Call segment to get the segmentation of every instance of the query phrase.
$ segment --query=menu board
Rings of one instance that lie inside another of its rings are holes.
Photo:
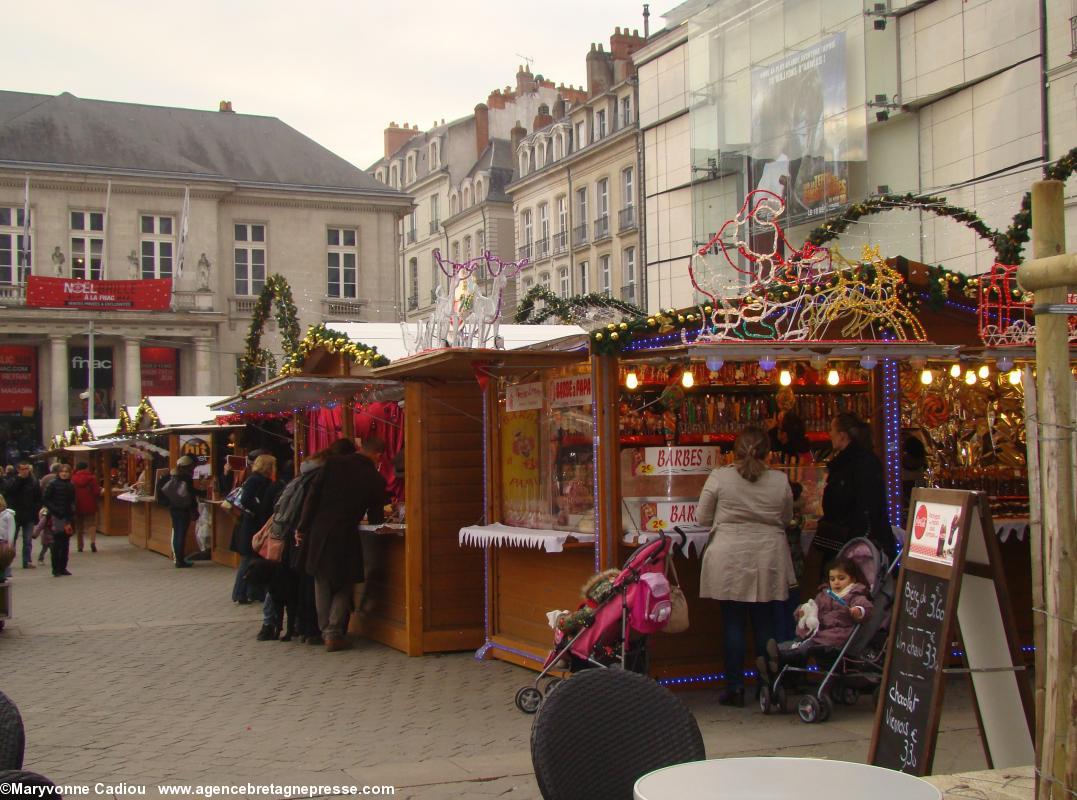
[[[948,642],[947,600],[950,586],[949,579],[911,572],[906,573],[901,590],[900,603],[902,611],[897,618],[898,625],[893,632],[892,647],[887,678],[881,699],[882,723],[872,764],[915,774],[925,774],[923,766],[928,761],[930,741],[931,712],[938,705],[936,695]]]

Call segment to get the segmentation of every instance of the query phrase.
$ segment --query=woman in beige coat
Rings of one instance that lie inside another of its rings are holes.
[[[760,428],[748,427],[738,436],[734,446],[734,464],[712,471],[703,488],[696,514],[698,524],[711,527],[710,541],[703,555],[700,584],[700,597],[720,600],[723,626],[723,650],[727,687],[718,700],[721,704],[742,706],[744,701],[743,680],[747,624],[750,616],[757,653],[763,653],[772,632],[776,601],[786,601],[790,586],[796,582],[785,530],[793,516],[793,499],[790,485],[785,473],[767,468],[770,439]]]

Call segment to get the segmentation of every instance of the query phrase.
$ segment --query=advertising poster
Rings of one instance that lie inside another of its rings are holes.
[[[783,198],[786,204],[785,225],[807,222],[848,203],[848,170],[845,158],[847,101],[845,34],[837,33],[768,65],[753,68],[751,82],[752,112],[752,188],[767,190]]]
[[[564,408],[590,405],[592,401],[591,375],[580,375],[556,379],[549,382],[549,390],[548,395],[550,408]]]
[[[113,349],[109,347],[95,347],[93,363],[94,379],[94,417],[100,419],[115,417],[114,408],[114,372]],[[88,347],[70,347],[68,351],[69,365],[69,416],[72,424],[83,422],[86,418],[87,400],[79,396],[88,390],[90,364]]]
[[[679,446],[675,447],[655,447],[635,448],[633,454],[632,475],[708,475],[713,469],[722,464],[720,447],[707,446]]]
[[[505,410],[510,413],[529,410],[541,410],[543,401],[542,382],[531,383],[511,385],[506,390],[506,399]]]
[[[178,387],[178,349],[166,347],[142,347],[140,355],[141,375],[141,396],[175,396],[179,394]]]
[[[543,506],[540,477],[539,419],[541,412],[540,408],[504,413],[501,438],[502,448],[502,511],[505,524],[523,527],[540,527]]]
[[[909,555],[915,558],[951,566],[954,562],[954,554],[959,541],[961,524],[961,506],[929,502],[917,502],[911,521],[912,533],[909,543]]]
[[[687,527],[697,527],[696,516],[697,500],[678,501],[670,500],[656,502],[648,501],[640,502],[639,531],[670,531],[676,526]]]
[[[25,305],[29,307],[130,310],[168,310],[171,302],[172,279],[121,280],[87,280],[34,276],[27,276]]]
[[[27,408],[32,414],[37,402],[37,367],[36,346],[1,346],[0,351],[0,413],[12,413],[23,414]]]
[[[211,453],[208,435],[180,435],[180,455],[188,455],[192,457],[197,465],[208,464]]]

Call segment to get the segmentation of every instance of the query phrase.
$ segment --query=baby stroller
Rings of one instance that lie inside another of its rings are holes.
[[[840,648],[808,651],[807,655],[815,661],[815,665],[784,663],[772,686],[767,684],[765,676],[760,675],[759,705],[764,714],[788,712],[787,696],[790,691],[797,691],[800,684],[822,677],[815,693],[808,693],[801,697],[797,705],[798,716],[805,723],[824,722],[831,716],[834,703],[854,705],[861,694],[876,692],[881,684],[887,638],[895,592],[894,570],[898,559],[892,565],[872,541],[862,537],[849,540],[838,555],[856,561],[863,571],[874,606],[868,618],[855,626],[849,637]]]
[[[665,533],[659,533],[659,538],[639,546],[612,580],[610,593],[580,630],[571,635],[558,631],[555,636],[555,645],[547,657],[542,670],[531,685],[522,688],[516,693],[515,704],[520,711],[531,714],[536,713],[544,695],[548,695],[562,679],[553,676],[546,685],[544,694],[539,688],[540,682],[554,670],[575,672],[583,669],[618,667],[646,674],[647,669],[646,636],[665,628],[671,613],[670,589],[665,570],[673,539]]]

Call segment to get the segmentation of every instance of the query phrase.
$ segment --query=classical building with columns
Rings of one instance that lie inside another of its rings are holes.
[[[243,351],[256,301],[269,275],[279,273],[289,280],[302,328],[325,321],[397,321],[402,301],[396,256],[398,223],[413,208],[409,195],[381,183],[277,119],[233,113],[229,102],[214,112],[79,99],[67,93],[55,96],[0,91],[0,440],[33,438],[34,444],[86,417],[90,328],[94,339],[94,417],[114,417],[120,408],[150,394],[228,394],[236,390],[236,363]],[[87,310],[27,305],[25,286],[29,274],[79,281],[173,279],[170,310]],[[271,322],[262,343],[281,360],[279,336]]]

